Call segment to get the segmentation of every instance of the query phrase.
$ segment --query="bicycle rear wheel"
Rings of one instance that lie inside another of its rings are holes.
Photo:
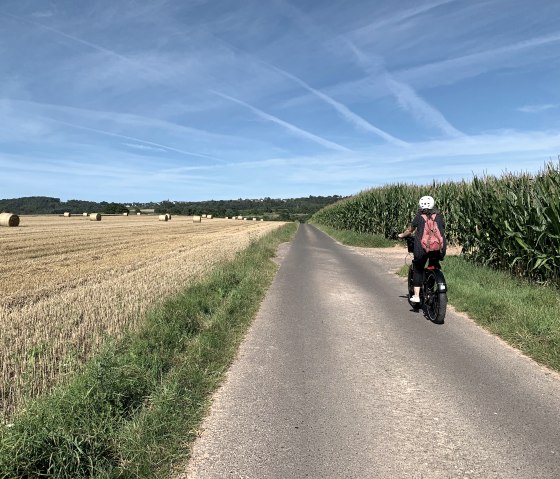
[[[447,293],[439,290],[436,277],[433,271],[425,271],[425,279],[423,287],[424,293],[424,303],[426,314],[430,320],[436,324],[443,324],[445,318],[447,303]]]

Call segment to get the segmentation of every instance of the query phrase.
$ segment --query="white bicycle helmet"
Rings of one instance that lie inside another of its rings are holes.
[[[419,205],[421,209],[431,209],[434,207],[435,201],[433,197],[429,196],[422,196],[419,201]]]

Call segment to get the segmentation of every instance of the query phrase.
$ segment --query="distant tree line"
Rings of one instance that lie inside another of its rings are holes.
[[[311,196],[298,198],[284,199],[263,198],[259,199],[215,200],[193,202],[181,201],[169,201],[142,203],[135,203],[128,205],[111,202],[96,202],[77,200],[62,201],[58,198],[39,196],[0,200],[0,212],[4,211],[22,215],[29,214],[61,214],[68,212],[75,214],[80,214],[84,212],[95,212],[107,214],[120,214],[126,212],[134,213],[144,209],[153,209],[155,213],[168,213],[178,215],[191,215],[210,214],[216,217],[244,216],[286,221],[297,220],[304,222],[312,215],[326,206],[342,199],[338,194],[331,196]]]
[[[124,205],[118,203],[82,201],[83,200],[70,200],[63,202],[58,198],[38,196],[9,199],[0,199],[0,211],[10,212],[21,215],[32,214],[61,214],[68,212],[76,214],[80,214],[84,212],[93,212],[109,214],[117,214],[129,212],[129,208]]]
[[[338,194],[331,196],[314,196],[286,199],[274,199],[269,197],[258,199],[216,200],[192,202],[179,202],[165,201],[151,205],[157,213],[165,213],[189,215],[211,214],[216,217],[222,217],[243,216],[264,218],[270,220],[280,220],[287,221],[294,220],[305,221],[316,212],[326,206],[342,199]]]

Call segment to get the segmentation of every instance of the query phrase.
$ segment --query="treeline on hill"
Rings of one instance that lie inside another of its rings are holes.
[[[19,215],[34,214],[61,214],[68,212],[75,214],[81,214],[84,212],[93,212],[109,214],[118,214],[130,211],[125,205],[117,203],[84,201],[80,200],[71,200],[63,202],[58,198],[38,196],[9,199],[0,199],[0,211],[11,212]]]
[[[165,201],[153,205],[156,213],[166,213],[188,215],[211,214],[217,217],[248,216],[256,216],[270,220],[279,220],[286,221],[297,220],[304,222],[313,214],[326,206],[342,199],[338,194],[331,196],[313,196],[289,199],[275,199],[271,198],[253,199],[219,200],[192,202],[177,202]],[[144,205],[141,207],[148,207],[151,205]]]
[[[446,222],[446,234],[450,242],[461,245],[466,258],[500,269],[508,270],[517,275],[541,282],[549,282],[560,285],[560,164],[550,163],[536,174],[505,174],[500,177],[491,176],[475,177],[472,181],[450,182],[434,182],[430,185],[393,184],[365,191],[327,207],[314,215],[312,221],[336,228],[383,235],[394,239],[409,223],[417,210],[417,200],[424,195],[432,195],[436,200],[436,206],[443,212]]]
[[[255,216],[269,220],[298,221],[304,222],[313,214],[326,206],[342,199],[338,194],[331,196],[313,196],[289,199],[275,199],[271,198],[255,199],[216,200],[192,202],[180,201],[169,201],[126,204],[72,200],[63,202],[59,198],[45,197],[41,196],[10,199],[0,199],[0,212],[10,212],[21,215],[30,214],[61,214],[68,212],[75,214],[80,214],[84,212],[96,212],[104,214],[120,214],[126,212],[134,213],[145,209],[152,210],[156,213],[167,213],[179,215],[191,215],[210,214],[216,217],[249,216]]]

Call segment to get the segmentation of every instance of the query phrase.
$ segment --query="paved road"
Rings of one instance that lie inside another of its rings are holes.
[[[238,357],[216,399],[183,478],[362,478],[560,478],[560,377],[538,366],[461,316],[449,314],[445,324],[439,327],[411,311],[403,295],[405,284],[381,265],[339,244],[309,225],[301,225]]]

